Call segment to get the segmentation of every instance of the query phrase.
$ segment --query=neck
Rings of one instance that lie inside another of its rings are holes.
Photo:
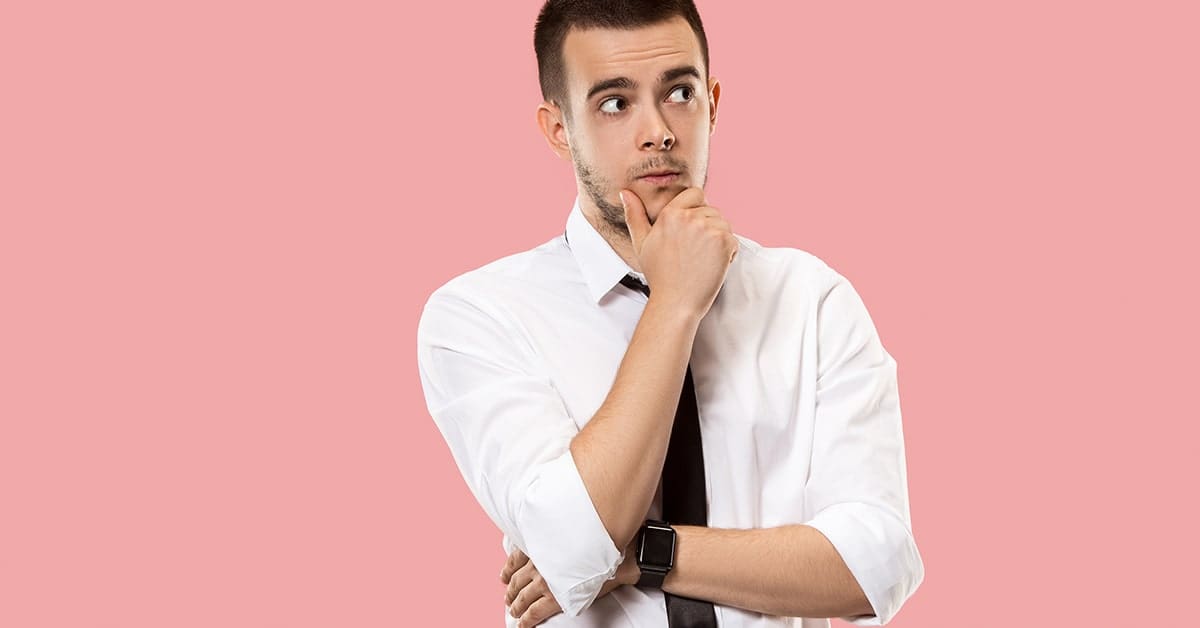
[[[584,216],[621,259],[635,271],[642,272],[633,249],[632,244],[627,231],[620,230],[601,218],[599,209],[594,206],[586,195],[580,195],[580,208]]]

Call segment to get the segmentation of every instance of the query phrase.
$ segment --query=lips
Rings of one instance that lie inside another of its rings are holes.
[[[659,188],[663,188],[671,185],[675,185],[680,175],[676,173],[667,172],[663,174],[653,174],[640,177],[638,180]]]
[[[661,177],[671,175],[675,175],[679,174],[678,171],[657,171],[643,175],[638,178]]]

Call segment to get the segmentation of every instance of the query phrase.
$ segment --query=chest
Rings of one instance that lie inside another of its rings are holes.
[[[693,344],[690,366],[694,380],[702,432],[715,438],[740,441],[758,450],[802,446],[811,431],[815,400],[816,359],[815,327],[803,304],[780,301],[749,303],[729,300],[710,310],[700,325]],[[607,399],[645,306],[643,298],[618,296],[599,307],[539,308],[524,312],[522,329],[539,364],[532,366],[550,377],[580,430]]]

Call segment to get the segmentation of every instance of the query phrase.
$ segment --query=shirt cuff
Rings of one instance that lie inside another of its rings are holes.
[[[624,558],[624,553],[616,547],[598,514],[583,482],[569,447],[563,454],[539,467],[537,476],[528,487],[516,521],[526,545],[525,552],[540,573],[565,615],[577,616],[592,603],[605,582],[613,577]]]
[[[924,576],[923,564],[908,526],[889,511],[863,503],[847,502],[832,505],[819,512],[807,525],[817,529],[832,543],[864,592],[875,614],[839,618],[844,621],[858,626],[880,626],[890,621],[920,584]]]

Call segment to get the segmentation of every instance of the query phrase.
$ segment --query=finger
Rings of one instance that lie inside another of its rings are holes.
[[[703,209],[699,210],[694,210],[699,212],[698,216],[708,225],[727,230],[731,230],[731,225],[724,217],[712,210]]]
[[[520,618],[518,622],[518,628],[531,628],[545,621],[557,613],[561,612],[561,608],[551,594],[547,594],[531,604],[529,608]]]
[[[508,584],[512,574],[518,569],[528,562],[528,557],[518,548],[508,555],[505,565],[502,569],[501,576],[502,583]]]
[[[506,591],[505,599],[507,604],[512,604],[520,592],[532,582],[536,573],[532,563],[528,563],[516,571],[511,578]]]
[[[686,208],[701,207],[707,205],[704,190],[699,187],[691,187],[683,190],[664,206],[663,210],[673,207],[680,208]]]
[[[510,605],[510,614],[514,617],[520,618],[531,605],[544,595],[549,595],[548,589],[539,574],[535,574],[534,578],[515,596]]]
[[[643,202],[637,194],[630,190],[622,189],[620,194],[625,213],[625,220],[628,227],[635,254],[641,251],[641,244],[650,230],[651,226]]]

